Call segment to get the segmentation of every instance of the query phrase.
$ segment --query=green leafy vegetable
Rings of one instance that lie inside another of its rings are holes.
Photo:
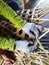
[[[11,39],[8,39],[4,37],[1,37],[0,35],[0,48],[5,49],[13,50],[14,48],[14,44],[15,40],[10,38]]]
[[[17,15],[15,11],[11,8],[2,0],[0,0],[0,15],[2,15],[15,25],[16,27],[21,29],[24,25],[25,25],[26,21],[21,19],[20,16]]]

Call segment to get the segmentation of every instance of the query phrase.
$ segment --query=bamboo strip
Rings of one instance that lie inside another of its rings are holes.
[[[49,13],[49,10],[48,12],[44,12],[46,13],[44,14],[39,17],[34,19],[34,21],[35,21],[41,18],[45,15]]]
[[[48,54],[47,53],[48,51],[43,48],[45,47],[43,47],[37,37],[36,39],[41,48],[45,53],[48,58],[49,58]]]
[[[46,35],[48,32],[49,34],[49,31],[46,31],[45,33],[41,35],[38,39],[40,39]]]

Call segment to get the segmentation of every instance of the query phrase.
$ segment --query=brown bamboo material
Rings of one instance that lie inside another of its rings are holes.
[[[49,11],[46,11],[49,7],[48,5],[42,8],[38,8],[40,9],[40,12],[37,14],[40,14],[39,17],[36,17],[34,18],[35,13],[34,16],[33,13],[32,14],[22,13],[21,11],[20,15],[23,14],[24,15],[31,16],[30,18],[23,16],[25,17],[22,16],[23,19],[30,20],[30,22],[35,22],[33,23],[41,24],[47,21],[49,21],[49,19],[46,19],[41,21],[40,18],[41,18],[47,14],[49,13]],[[40,21],[42,22],[37,22],[37,20]],[[33,10],[31,10],[32,12],[33,12]],[[35,12],[37,13],[36,10]],[[37,11],[39,11],[38,9]],[[26,11],[27,11],[27,10],[26,9]],[[30,11],[30,10],[29,9],[29,11]],[[33,19],[32,17],[33,16]]]

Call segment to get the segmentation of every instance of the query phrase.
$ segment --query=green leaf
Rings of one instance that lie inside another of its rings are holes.
[[[14,44],[15,40],[11,38],[9,39],[8,39],[4,37],[1,37],[0,35],[0,48],[5,49],[13,50],[14,48]]]
[[[26,21],[22,19],[21,18],[21,17],[17,15],[15,11],[11,8],[2,0],[0,2],[0,15],[4,16],[6,18],[18,28],[20,29],[25,25]]]

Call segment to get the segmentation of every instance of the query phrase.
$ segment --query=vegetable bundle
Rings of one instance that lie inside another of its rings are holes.
[[[8,49],[13,50],[14,48],[14,42],[15,40],[11,38],[8,39],[4,37],[0,36],[0,48],[3,49]]]
[[[20,28],[20,29],[25,25],[26,21],[21,19],[20,16],[19,17],[13,9],[12,11],[12,7],[11,9],[3,0],[0,0],[0,15],[2,15],[6,18],[18,28]]]

